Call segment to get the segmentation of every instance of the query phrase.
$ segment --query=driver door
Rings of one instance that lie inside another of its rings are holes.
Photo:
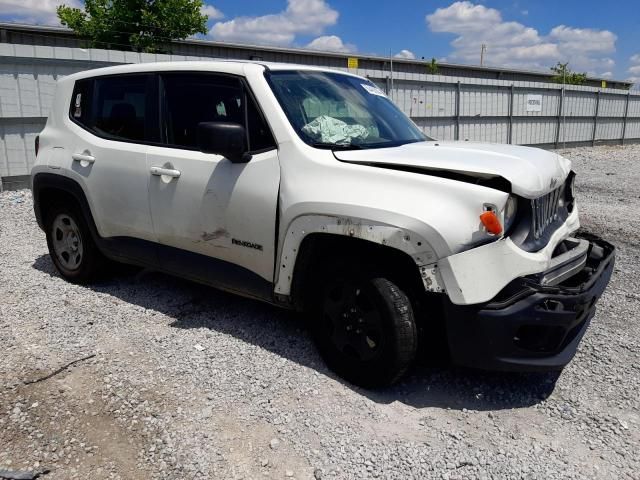
[[[267,124],[241,79],[230,75],[192,72],[161,74],[163,146],[150,146],[147,152],[147,168],[150,174],[149,195],[152,222],[157,240],[161,244],[159,252],[161,266],[166,270],[227,289],[254,296],[271,296],[274,270],[276,214],[280,174],[277,148]],[[197,129],[199,122],[236,122],[246,127],[252,159],[245,163],[233,163],[220,155],[203,153],[197,149]]]

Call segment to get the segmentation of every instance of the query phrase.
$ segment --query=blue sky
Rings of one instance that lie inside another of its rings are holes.
[[[574,70],[588,72],[593,75],[640,81],[640,0],[605,1],[601,0],[465,0],[461,1],[421,0],[377,1],[347,0],[205,0],[204,12],[210,16],[208,38],[225,41],[313,48],[321,50],[348,51],[421,58],[432,58],[467,64],[479,64],[481,44],[488,45],[484,60],[490,65],[546,70],[559,61],[568,61]],[[81,0],[0,0],[0,19],[36,23],[56,24],[55,7],[59,2],[81,6]]]

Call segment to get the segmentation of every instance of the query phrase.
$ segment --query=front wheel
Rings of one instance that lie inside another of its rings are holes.
[[[411,365],[417,350],[417,331],[411,302],[405,293],[396,285],[387,279],[379,277],[360,277],[355,274],[339,274],[326,279],[314,304],[312,332],[320,353],[327,364],[333,371],[353,384],[369,388],[388,386],[400,378]]]

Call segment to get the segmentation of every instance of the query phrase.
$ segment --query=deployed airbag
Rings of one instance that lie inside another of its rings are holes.
[[[323,115],[318,117],[311,122],[302,127],[302,131],[318,142],[338,144],[349,144],[354,139],[364,139],[368,137],[369,133],[367,129],[361,125],[350,125],[343,121],[326,115]]]

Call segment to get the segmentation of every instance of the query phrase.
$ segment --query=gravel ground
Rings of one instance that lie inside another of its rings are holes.
[[[68,284],[57,275],[47,252],[45,238],[34,219],[29,191],[0,193],[0,469],[50,469],[47,479],[85,479],[340,478],[545,479],[568,478],[640,479],[640,328],[639,324],[640,246],[640,146],[572,149],[562,152],[575,162],[583,227],[613,241],[619,249],[615,273],[574,361],[559,375],[505,375],[455,369],[418,367],[399,386],[373,393],[349,386],[327,371],[296,315],[155,273],[128,273],[88,288]],[[51,377],[47,376],[75,360],[80,360]]]

